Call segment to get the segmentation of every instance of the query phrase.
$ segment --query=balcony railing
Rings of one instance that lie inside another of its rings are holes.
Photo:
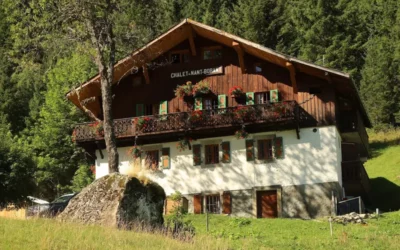
[[[286,124],[298,124],[300,122],[311,118],[295,101],[286,101],[272,104],[267,104],[251,105],[232,107],[222,109],[202,110],[187,112],[171,113],[164,115],[157,115],[118,119],[114,120],[115,133],[117,138],[121,138],[163,133],[170,133],[182,131],[190,131],[226,127],[238,125],[263,124],[269,125]],[[80,142],[97,140],[101,140],[102,136],[97,133],[93,127],[93,123],[83,123],[77,125],[74,131],[74,138],[76,142]]]
[[[350,184],[359,183],[359,184],[363,191],[368,192],[370,191],[370,181],[367,173],[361,161],[345,161],[347,162],[342,162],[342,178],[345,185]]]

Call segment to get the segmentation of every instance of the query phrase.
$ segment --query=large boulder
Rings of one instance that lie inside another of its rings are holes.
[[[144,224],[152,226],[158,226],[163,224],[163,208],[165,197],[165,192],[158,184],[123,175],[114,173],[98,179],[84,189],[70,201],[67,207],[58,217],[61,221],[68,221],[102,225],[121,228],[122,227],[126,228],[132,226],[136,223]]]

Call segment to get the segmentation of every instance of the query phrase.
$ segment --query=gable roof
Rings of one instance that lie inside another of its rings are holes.
[[[188,39],[193,35],[198,35],[214,41],[229,47],[233,47],[233,43],[239,43],[244,53],[246,53],[286,68],[288,62],[294,66],[296,72],[300,72],[315,76],[329,81],[335,83],[339,82],[344,84],[349,91],[353,92],[360,109],[364,122],[367,127],[371,127],[371,123],[360,97],[358,90],[354,84],[349,74],[321,66],[292,57],[278,52],[242,38],[198,22],[189,19],[185,19],[143,47],[133,52],[125,58],[117,62],[114,67],[114,76],[113,83],[120,81],[124,76],[128,75],[132,68],[139,68],[151,61],[180,43]],[[100,76],[96,75],[78,87],[80,94],[81,100],[94,96],[101,96],[100,85]],[[75,90],[67,93],[67,98],[79,108],[82,109]]]

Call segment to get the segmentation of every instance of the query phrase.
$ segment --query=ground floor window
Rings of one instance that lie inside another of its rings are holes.
[[[209,213],[219,214],[220,212],[220,195],[208,195],[206,196],[205,197],[206,201],[205,199],[206,212]]]
[[[258,149],[257,147],[258,155],[258,159],[261,160],[271,160],[273,157],[273,144],[271,139],[266,139],[264,140],[258,140]]]

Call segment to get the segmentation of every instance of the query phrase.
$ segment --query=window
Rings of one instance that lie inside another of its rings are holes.
[[[270,93],[268,92],[259,92],[261,93],[256,93],[255,96],[255,103],[258,104],[268,104],[270,101]]]
[[[208,213],[219,214],[220,212],[220,196],[218,195],[207,195],[206,197],[205,195],[206,201],[206,212]]]
[[[264,140],[258,140],[258,149],[257,147],[258,153],[258,159],[261,160],[271,160],[273,157],[273,153],[272,146],[273,144],[271,139],[266,139]]]
[[[262,67],[260,63],[256,63],[254,66],[255,72],[257,73],[261,73],[262,71]]]
[[[205,164],[215,164],[219,163],[219,145],[217,144],[214,144],[210,145],[206,145],[205,148]]]
[[[210,110],[217,109],[218,107],[218,103],[217,99],[213,98],[203,98],[203,109],[206,110]]]
[[[203,60],[221,59],[222,57],[222,50],[220,46],[216,46],[216,47],[203,48]]]
[[[173,64],[186,63],[190,61],[190,57],[189,50],[184,50],[180,51],[175,51],[170,53],[170,60],[172,63]]]
[[[159,151],[157,150],[152,150],[150,151],[146,151],[145,165],[147,169],[153,170],[157,170],[158,169],[159,159]]]
[[[155,104],[146,104],[145,107],[145,115],[155,115],[159,114],[159,105]]]

